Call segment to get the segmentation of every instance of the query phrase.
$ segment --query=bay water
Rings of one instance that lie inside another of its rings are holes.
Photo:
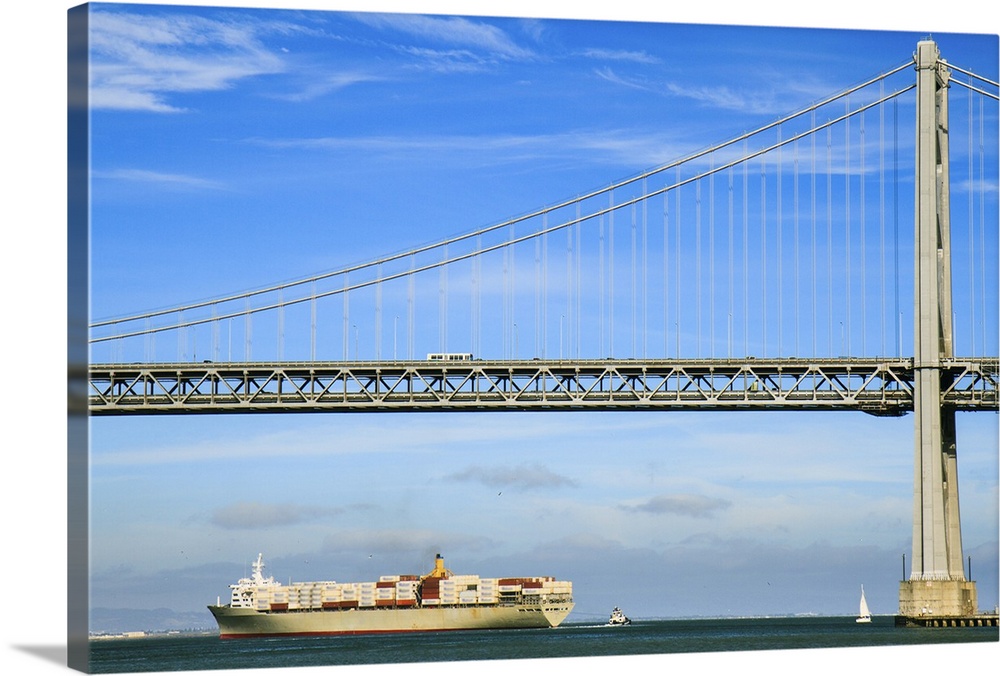
[[[876,617],[871,624],[857,624],[852,617],[773,618],[662,620],[638,620],[625,627],[610,627],[600,624],[566,623],[556,629],[431,632],[355,636],[303,637],[222,640],[216,635],[170,635],[90,641],[90,670],[94,673],[125,673],[334,665],[362,665],[501,660],[746,651],[998,642],[998,627],[934,628],[896,627],[892,617]]]

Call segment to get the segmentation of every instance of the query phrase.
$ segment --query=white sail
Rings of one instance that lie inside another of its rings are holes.
[[[859,617],[855,621],[861,623],[871,622],[871,615],[865,596],[862,584],[859,613]]]

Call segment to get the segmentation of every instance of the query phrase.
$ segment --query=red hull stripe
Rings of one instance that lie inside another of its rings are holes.
[[[358,635],[399,633],[460,631],[474,630],[474,628],[446,628],[442,629],[409,629],[375,630],[337,631],[299,632],[260,633],[246,634],[220,634],[220,639],[244,639],[290,637]]]

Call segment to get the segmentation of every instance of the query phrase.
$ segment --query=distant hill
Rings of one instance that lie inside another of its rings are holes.
[[[133,631],[155,632],[177,630],[211,630],[218,627],[208,610],[200,611],[178,612],[166,608],[144,609],[94,608],[90,612],[91,622],[90,633],[119,633]]]

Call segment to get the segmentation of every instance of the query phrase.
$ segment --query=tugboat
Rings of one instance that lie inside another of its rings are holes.
[[[623,626],[631,624],[631,620],[616,606],[611,613],[608,623],[608,626]]]

